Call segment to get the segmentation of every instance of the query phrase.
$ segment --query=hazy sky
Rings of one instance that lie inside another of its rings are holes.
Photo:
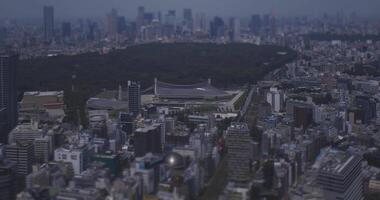
[[[195,12],[205,12],[209,15],[234,16],[244,17],[256,13],[274,13],[278,15],[296,15],[300,14],[319,15],[324,12],[333,13],[340,11],[347,13],[354,11],[360,15],[371,16],[375,15],[380,16],[380,0],[0,0],[0,18],[40,18],[42,15],[42,5],[54,5],[57,18],[78,17],[88,17],[103,16],[112,8],[116,8],[120,14],[128,17],[132,17],[136,16],[137,11],[137,6],[141,5],[145,6],[147,11],[155,11],[159,10],[164,11],[171,9],[183,10],[181,8],[192,8]]]

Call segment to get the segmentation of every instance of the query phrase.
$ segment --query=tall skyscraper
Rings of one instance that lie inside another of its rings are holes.
[[[117,9],[112,9],[112,11],[108,14],[107,15],[107,30],[108,36],[113,37],[115,37],[118,32],[118,14],[116,10]]]
[[[206,15],[203,13],[197,13],[195,17],[195,24],[194,22],[195,28],[194,26],[195,31],[200,32],[205,32],[203,33],[207,32],[207,24]]]
[[[183,23],[185,30],[186,28],[186,31],[192,32],[193,30],[193,24],[194,22],[193,17],[192,10],[188,8],[186,8],[185,10],[184,8],[183,15],[183,19],[184,25]]]
[[[210,24],[210,36],[214,38],[224,37],[225,25],[223,19],[219,17],[215,17],[213,21]]]
[[[14,128],[17,124],[18,115],[17,104],[17,100],[16,77],[16,67],[18,56],[16,55],[0,54],[0,121],[0,129],[1,127],[5,130],[0,130],[1,132],[0,138],[0,142],[7,143],[7,139],[9,131]]]
[[[228,151],[228,179],[233,182],[242,183],[247,183],[250,179],[250,166],[251,154],[250,156],[251,148],[251,143],[252,139],[251,139],[247,123],[232,123],[230,127],[227,130],[226,144]]]
[[[137,32],[139,33],[141,29],[141,28],[144,24],[144,23],[145,7],[143,6],[139,6],[138,8],[138,12],[136,20],[136,24]]]
[[[71,36],[71,23],[69,22],[66,22],[62,23],[62,37],[65,38],[70,38]]]
[[[140,88],[140,84],[137,82],[132,81],[128,81],[128,106],[129,112],[136,116],[140,113],[141,99]]]
[[[176,11],[174,10],[169,10],[167,14],[165,16],[165,24],[168,25],[175,26],[176,24]]]
[[[230,38],[230,41],[235,42],[236,42],[240,41],[241,33],[240,28],[241,30],[240,24],[240,20],[236,18],[232,17],[234,18],[230,18],[229,25],[230,30],[229,34]]]
[[[254,15],[252,15],[249,26],[251,33],[258,34],[260,32],[261,26],[262,22],[261,24],[261,19],[260,15],[256,14]]]
[[[54,7],[52,6],[44,6],[43,10],[44,24],[44,36],[45,40],[49,41],[53,39],[54,35]]]

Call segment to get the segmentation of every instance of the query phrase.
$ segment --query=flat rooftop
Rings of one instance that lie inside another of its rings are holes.
[[[42,92],[40,91],[31,91],[29,92],[24,92],[24,96],[33,96],[37,97],[52,96],[63,96],[64,94],[64,92],[62,91],[46,91]]]

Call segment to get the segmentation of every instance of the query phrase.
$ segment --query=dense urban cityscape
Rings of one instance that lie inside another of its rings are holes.
[[[35,200],[90,200],[94,199],[121,200],[278,200],[343,200],[380,199],[380,18],[364,16],[354,12],[323,13],[317,16],[279,16],[275,12],[239,17],[214,16],[189,8],[166,10],[148,10],[145,5],[137,7],[135,18],[126,17],[114,7],[100,18],[64,20],[56,17],[57,6],[46,5],[41,7],[40,20],[0,19],[0,199]]]

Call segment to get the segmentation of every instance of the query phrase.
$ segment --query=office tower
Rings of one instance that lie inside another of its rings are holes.
[[[119,16],[117,19],[117,32],[120,34],[125,31],[126,31],[127,27],[126,26],[126,21],[124,16]]]
[[[225,26],[223,19],[219,17],[215,17],[211,23],[210,24],[210,36],[213,38],[217,38],[222,37],[224,36]]]
[[[3,199],[14,199],[16,194],[16,164],[13,162],[7,161],[9,160],[2,159],[0,162],[0,198]]]
[[[162,13],[160,10],[157,14],[156,20],[157,19],[160,23],[161,25],[162,23]]]
[[[44,24],[44,37],[46,41],[49,41],[53,39],[54,35],[54,7],[52,6],[44,6],[43,10]]]
[[[254,15],[252,15],[251,18],[249,25],[249,26],[251,33],[258,34],[260,32],[261,26],[261,19],[260,15],[256,14]]]
[[[35,149],[34,147],[35,161],[41,164],[46,163],[49,161],[50,153],[50,149],[49,147],[51,142],[50,142],[48,137],[46,135],[45,137],[37,138],[35,139],[34,143]]]
[[[141,28],[144,24],[144,22],[145,8],[143,6],[139,6],[138,8],[138,12],[137,16],[136,23],[137,32],[139,33]]]
[[[251,143],[252,139],[251,139],[247,123],[232,123],[230,127],[227,129],[226,144],[228,151],[228,179],[233,182],[245,183],[250,180],[251,150]]]
[[[152,24],[154,17],[154,13],[150,12],[146,12],[148,13],[144,13],[144,25],[148,25]]]
[[[276,88],[270,88],[270,90],[267,94],[267,102],[271,105],[272,111],[273,112],[279,112],[282,110],[283,110],[285,98],[285,94],[281,91]]]
[[[140,88],[140,84],[137,82],[132,81],[128,81],[128,106],[129,112],[136,116],[140,113],[141,99]]]
[[[183,24],[185,29],[190,32],[194,31],[193,30],[193,19],[192,10],[188,8],[186,8],[185,10],[184,8],[183,15],[183,19],[184,24]]]
[[[5,156],[11,161],[15,162],[17,166],[17,170],[16,171],[18,175],[22,175],[25,176],[32,172],[32,165],[34,161],[34,145],[31,143],[12,143],[14,144],[9,144],[5,146]]]
[[[148,124],[143,127],[137,128],[134,135],[134,137],[135,157],[141,157],[148,153],[162,153],[162,151],[161,134],[165,134],[161,132],[161,124],[155,123],[157,124]]]
[[[241,26],[240,28],[240,20],[236,18],[230,18],[229,25],[230,32],[229,30],[230,41],[235,42],[239,42],[240,40],[241,33],[240,30]]]
[[[34,124],[21,124],[17,126],[11,131],[9,135],[8,142],[9,144],[18,142],[19,143],[33,143],[36,138],[39,138],[44,136],[45,134],[46,136],[47,131],[39,128],[38,125],[38,123],[34,122],[32,123]]]
[[[165,24],[168,25],[175,26],[176,24],[176,11],[174,10],[169,10],[165,17]]]
[[[195,24],[194,22],[195,27],[195,31],[200,32],[207,32],[207,26],[206,15],[203,13],[197,13],[195,17]]]
[[[356,200],[363,199],[363,179],[362,172],[361,157],[355,155],[351,155],[345,152],[333,150],[329,150],[325,156],[322,159],[318,173],[317,178],[317,182],[323,190],[324,199],[329,200],[334,200],[338,199],[345,200]]]
[[[112,9],[110,13],[108,14],[107,15],[107,30],[108,36],[113,37],[115,37],[118,31],[117,29],[118,27],[118,15],[116,9]]]
[[[7,139],[9,131],[14,128],[17,124],[18,115],[17,104],[17,100],[16,77],[16,66],[18,58],[16,55],[12,55],[0,54],[0,121],[0,129],[1,127],[5,130],[1,130],[0,141],[2,143],[7,143]]]
[[[71,23],[69,22],[66,22],[62,23],[62,37],[65,38],[70,38],[71,36]]]

